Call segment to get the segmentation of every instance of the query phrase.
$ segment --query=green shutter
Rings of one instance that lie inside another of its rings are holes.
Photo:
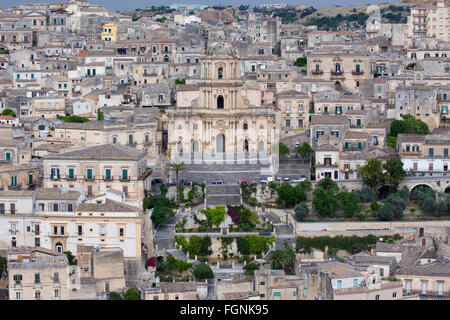
[[[69,168],[69,178],[72,179],[74,178],[74,169],[73,168]]]
[[[122,172],[122,176],[123,180],[127,180],[127,169],[123,169]]]
[[[87,169],[87,177],[89,180],[92,179],[92,169]]]
[[[109,180],[111,179],[111,169],[107,169],[105,170],[106,172],[106,179]]]

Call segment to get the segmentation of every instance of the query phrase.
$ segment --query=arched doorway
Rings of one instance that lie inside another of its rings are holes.
[[[11,244],[12,248],[15,248],[17,246],[16,237],[12,237]]]
[[[59,253],[63,253],[63,245],[59,242],[57,243],[56,243],[55,247],[55,251]]]
[[[224,99],[222,95],[219,95],[217,99],[217,108],[220,109],[224,109]]]
[[[249,144],[247,139],[245,139],[243,143],[243,150],[244,152],[248,152],[249,150]]]
[[[192,152],[199,152],[199,145],[197,141],[195,140],[193,143],[192,148]]]
[[[183,151],[183,146],[181,142],[178,142],[177,145],[177,150],[179,154],[180,152],[180,155]]]
[[[424,200],[424,198],[428,195],[432,195],[430,196],[435,197],[436,195],[436,193],[431,186],[424,184],[420,184],[418,185],[417,185],[411,190],[410,195],[410,200]]]
[[[218,134],[216,137],[216,152],[219,153],[225,153],[225,136],[222,134]]]

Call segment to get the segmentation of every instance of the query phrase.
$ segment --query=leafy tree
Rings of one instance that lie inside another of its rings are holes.
[[[384,221],[390,221],[394,220],[395,214],[394,215],[395,207],[390,203],[385,203],[377,213],[377,216],[379,220]]]
[[[397,138],[392,136],[388,136],[387,139],[386,144],[391,147],[394,148],[396,148],[397,140]]]
[[[269,256],[269,260],[273,269],[283,269],[286,273],[290,273],[294,271],[295,261],[295,252],[286,242],[283,248],[279,248],[271,252]]]
[[[183,86],[186,82],[186,79],[184,78],[181,79],[177,78],[175,80],[175,84],[180,85],[178,84],[183,84]]]
[[[108,301],[109,300],[122,300],[122,297],[120,293],[116,292],[110,292],[109,297]]]
[[[399,190],[398,190],[396,194],[400,197],[406,202],[408,201],[410,196],[410,192],[408,188],[409,187],[404,186],[404,187]]]
[[[97,120],[100,121],[104,120],[104,114],[99,108],[97,111]]]
[[[334,181],[329,177],[324,177],[326,178],[322,179],[317,183],[316,188],[318,187],[322,188],[327,191],[331,190],[335,192],[336,192],[340,189],[339,188],[336,182]]]
[[[158,18],[157,17],[156,22],[163,23],[164,23],[165,20],[167,20],[167,18],[163,16],[164,17]]]
[[[148,198],[144,198],[143,201],[143,209],[145,210],[149,209],[150,205],[150,199]]]
[[[306,67],[307,65],[307,57],[305,56],[306,57],[301,57],[297,58],[295,62],[294,61],[294,66],[301,67]]]
[[[210,279],[214,278],[214,274],[212,270],[208,265],[202,263],[195,266],[195,267],[193,271],[195,277],[200,280],[209,279]]]
[[[298,146],[297,146],[295,150],[298,155],[299,153],[302,157],[306,158],[308,158],[313,154],[313,150],[310,145],[306,142],[305,141],[302,145]]]
[[[277,192],[277,201],[276,199],[277,204],[284,206],[285,208],[294,206],[298,203],[306,200],[306,191],[311,190],[311,183],[308,181],[304,181],[294,186],[290,184],[284,183],[276,187],[275,191]]]
[[[364,184],[368,186],[374,190],[376,190],[378,186],[382,185],[384,181],[384,176],[382,170],[382,164],[380,159],[375,157],[376,158],[369,158],[366,165],[362,166],[360,169],[360,174],[362,178]]]
[[[249,6],[250,5],[240,5],[239,8],[240,11],[243,11],[248,10]]]
[[[393,217],[396,218],[400,218],[403,216],[403,212],[406,208],[406,201],[397,194],[391,194],[383,201],[384,205],[385,206],[389,205],[388,207],[391,212],[393,213]],[[379,210],[381,211],[383,208]]]
[[[77,265],[77,259],[76,261],[74,254],[73,256],[71,251],[66,251],[64,252],[63,252],[67,257],[69,264],[70,265]]]
[[[7,115],[14,117],[16,117],[16,113],[13,110],[9,109],[5,109],[4,111],[3,109],[2,115],[5,116],[9,116]]]
[[[0,256],[0,280],[5,272],[6,275],[7,269],[7,259],[4,257]]]
[[[221,205],[222,206],[217,206],[214,208],[207,207],[206,209],[201,209],[201,212],[205,215],[207,219],[207,224],[209,228],[210,226],[214,225],[218,228],[221,223],[225,220],[225,216],[226,212],[225,206]]]
[[[254,271],[257,270],[259,270],[259,265],[255,263],[248,263],[242,268],[245,270],[244,275],[254,275]]]
[[[391,136],[397,138],[398,134],[407,132],[406,131],[406,126],[404,121],[402,120],[395,120],[391,123],[390,128],[390,132],[389,136]]]
[[[306,203],[298,203],[294,209],[296,221],[302,221],[308,216],[309,210],[308,205],[307,207]]]
[[[156,226],[166,223],[169,218],[175,215],[174,211],[169,207],[163,206],[158,206],[153,209],[153,211],[151,217],[152,223]]]
[[[138,292],[133,288],[129,288],[124,294],[125,301],[126,300],[141,300],[141,298]]]
[[[334,190],[326,190],[321,187],[316,187],[313,194],[313,200],[312,204],[319,216],[323,216],[330,217],[334,216],[337,209],[338,205],[337,199]]]
[[[382,166],[385,171],[385,178],[384,180],[389,183],[390,189],[392,186],[397,187],[398,187],[399,183],[404,179],[406,175],[406,171],[403,168],[403,164],[402,162],[399,158],[395,157],[387,160]]]
[[[286,155],[290,152],[288,147],[284,144],[280,142],[281,143],[275,144],[273,148],[275,153],[282,157]]]
[[[337,197],[339,206],[343,212],[344,216],[347,217],[353,217],[353,216],[356,212],[358,208],[358,204],[356,199],[352,192],[341,191],[343,192],[338,193]]]
[[[355,190],[353,193],[355,197],[358,202],[371,202],[377,199],[377,195],[376,194],[370,187],[364,186],[359,190]]]

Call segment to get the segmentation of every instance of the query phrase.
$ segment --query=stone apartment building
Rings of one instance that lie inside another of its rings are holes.
[[[123,191],[129,198],[140,199],[144,196],[144,189],[149,187],[148,177],[151,171],[147,166],[147,150],[137,150],[131,147],[114,144],[107,144],[95,146],[86,147],[73,151],[68,151],[63,153],[45,156],[43,160],[43,188],[67,188],[80,190],[89,197],[95,196],[105,192],[109,188]]]
[[[403,164],[404,169],[408,171],[411,170],[419,174],[446,174],[449,169],[450,157],[449,159],[450,140],[449,136],[450,132],[450,128],[436,128],[431,134],[427,135],[403,134],[399,134],[397,139],[397,151]]]
[[[69,269],[69,265],[66,255],[42,248],[38,247],[32,248],[28,247],[14,248],[8,251],[8,276],[9,296],[10,300],[68,300],[70,296]]]

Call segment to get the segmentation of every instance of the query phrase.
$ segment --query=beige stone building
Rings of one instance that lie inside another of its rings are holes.
[[[168,149],[171,156],[183,153],[219,154],[221,160],[223,154],[242,155],[269,151],[274,140],[273,132],[276,125],[275,118],[275,111],[273,105],[267,106],[261,106],[261,92],[257,85],[247,85],[243,83],[241,76],[239,58],[222,31],[210,31],[207,51],[201,62],[201,78],[196,85],[180,85],[177,89],[177,107],[167,109],[168,127]]]
[[[148,177],[152,171],[147,167],[147,150],[138,150],[131,147],[114,144],[107,144],[96,146],[86,147],[78,150],[46,156],[43,161],[43,188],[67,188],[80,190],[89,197],[98,195],[105,192],[109,187],[124,192],[128,198],[141,199],[144,197],[144,189],[149,187]]]
[[[160,282],[153,287],[147,288],[142,288],[141,296],[143,300],[197,300],[206,298],[207,287],[207,283],[187,282]]]
[[[8,260],[9,296],[10,300],[68,300],[70,295],[69,285],[69,265],[66,255],[42,248],[38,247],[23,247],[21,248],[14,248],[8,251]]]
[[[32,110],[32,116],[46,118],[57,118],[57,116],[65,116],[65,100],[64,96],[55,95],[53,96],[47,96],[35,97],[33,101]]]

